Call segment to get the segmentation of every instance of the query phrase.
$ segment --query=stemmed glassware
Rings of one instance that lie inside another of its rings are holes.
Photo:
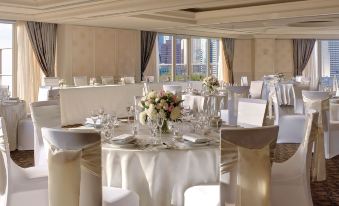
[[[150,118],[147,118],[147,125],[151,131],[151,134],[154,139],[153,144],[157,144],[156,138],[157,128],[157,124],[155,120],[151,120]]]
[[[92,110],[91,113],[91,118],[93,122],[95,128],[97,128],[97,122],[99,118],[98,111],[94,110]]]
[[[159,135],[161,143],[163,143],[162,136],[162,128],[164,124],[165,120],[163,116],[161,114],[157,114],[157,123],[156,121],[159,131]]]

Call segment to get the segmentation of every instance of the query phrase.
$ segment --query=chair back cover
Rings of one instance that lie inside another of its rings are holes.
[[[74,76],[73,78],[74,82],[74,85],[77,86],[86,86],[88,85],[87,76]]]
[[[8,193],[11,186],[9,183],[10,165],[10,161],[8,160],[12,157],[10,157],[10,153],[8,139],[5,122],[3,117],[0,117],[0,205],[7,205],[8,197]]]
[[[228,90],[228,120],[230,125],[236,125],[237,123],[238,104],[239,97],[240,98],[247,98],[248,96],[249,90],[249,86],[231,86],[227,88]]]
[[[240,98],[238,104],[238,108],[237,125],[239,125],[245,127],[259,127],[263,126],[264,120],[266,115],[267,101],[265,100],[258,99],[254,99]]]
[[[268,108],[268,112],[269,118],[272,118],[272,114],[274,113],[274,124],[277,125],[278,125],[279,121],[280,109],[278,98],[277,90],[275,86],[273,85],[271,86],[269,86],[269,91]],[[272,110],[272,105],[273,107],[273,113]]]
[[[247,76],[242,76],[241,79],[241,86],[248,86],[248,80]]]
[[[51,90],[51,86],[41,86],[39,87],[38,96],[38,101],[48,101],[49,99],[49,91]]]
[[[262,95],[263,85],[263,81],[251,81],[250,87],[249,91],[251,98],[257,99],[261,99]]]
[[[41,127],[61,127],[61,123],[60,108],[58,101],[43,101],[39,102],[35,102],[30,104],[31,113],[34,130],[34,161],[35,165],[47,165],[47,154],[48,150],[43,140],[41,132]]]
[[[121,77],[121,81],[125,84],[134,84],[135,82],[135,77],[123,77],[122,79]]]
[[[44,80],[42,86],[48,86],[55,87],[59,86],[59,78],[57,77],[44,77]]]
[[[49,145],[48,163],[49,177],[48,185],[49,197],[49,206],[80,206],[101,206],[102,204],[101,162],[101,140],[100,133],[93,131],[70,130],[58,129],[43,128],[42,133],[44,138]]]
[[[276,141],[278,133],[278,126],[266,126],[268,127],[250,128],[226,128],[221,130],[221,174],[220,205],[229,205],[242,206],[246,205],[257,206],[266,206],[270,205],[270,188],[271,170],[270,149],[270,145]],[[223,174],[230,173],[231,180],[223,180]],[[231,196],[228,194],[235,194],[235,196]],[[235,188],[231,186],[235,184]]]
[[[166,92],[170,92],[174,94],[181,94],[182,90],[182,86],[180,85],[163,85],[163,90]]]
[[[114,84],[114,77],[112,76],[101,76],[102,83],[103,85],[107,85]]]
[[[315,162],[312,174],[313,181],[322,181],[326,179],[325,151],[324,140],[324,132],[328,132],[329,112],[329,99],[330,97],[328,92],[312,91],[302,91],[303,99],[304,103],[305,113],[307,113],[312,110],[316,110],[319,114],[318,123],[318,130],[315,142]]]
[[[310,88],[308,85],[298,84],[294,84],[293,87],[293,98],[294,102],[293,103],[294,109],[294,113],[301,114],[305,113],[304,112],[304,107],[303,100],[302,91],[307,90],[311,89]]]
[[[339,99],[331,99],[330,102],[330,121],[333,122],[339,122]]]

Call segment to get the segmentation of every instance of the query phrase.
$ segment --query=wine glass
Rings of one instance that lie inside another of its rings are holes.
[[[157,118],[156,123],[159,129],[159,134],[161,143],[163,143],[162,138],[162,128],[164,124],[165,119],[164,119],[163,115],[159,114],[157,114]]]
[[[96,110],[92,110],[91,113],[91,118],[93,122],[95,128],[97,128],[97,121],[99,118],[98,112]]]

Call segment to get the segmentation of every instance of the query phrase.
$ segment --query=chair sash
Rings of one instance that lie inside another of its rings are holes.
[[[237,185],[236,192],[235,206],[249,205],[254,206],[266,206],[270,205],[270,185],[271,173],[270,146],[276,139],[278,127],[270,127],[270,130],[262,131],[260,139],[252,135],[252,130],[247,131],[248,135],[244,135],[243,132],[238,135],[233,132],[232,138],[225,139],[221,137],[221,175],[225,174],[225,173],[237,171],[236,184]],[[221,200],[224,201],[222,195],[227,193],[221,191]],[[222,201],[220,205],[226,205]]]
[[[321,181],[326,180],[326,170],[325,155],[324,136],[324,132],[328,132],[328,122],[326,113],[329,112],[329,99],[321,100],[320,99],[316,100],[312,99],[312,100],[305,97],[304,98],[305,111],[306,113],[310,110],[314,110],[320,113],[319,114],[319,115],[317,127],[317,133],[315,138],[314,147],[314,152],[312,168],[312,180],[315,181]]]
[[[96,142],[79,149],[69,150],[62,149],[50,144],[49,157],[48,156],[49,178],[49,182],[48,186],[49,192],[49,206],[79,206],[80,202],[80,193],[81,171],[82,168],[86,170],[91,174],[97,177],[101,180],[101,146],[100,142]],[[97,202],[96,206],[102,205],[102,202]],[[91,199],[97,199],[101,200],[101,197],[95,197]],[[96,190],[101,190],[101,188],[96,189],[90,188]]]

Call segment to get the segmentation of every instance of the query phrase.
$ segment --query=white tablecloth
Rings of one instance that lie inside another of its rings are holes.
[[[0,106],[0,115],[5,118],[6,127],[8,135],[10,150],[12,151],[17,149],[17,134],[18,122],[22,119],[26,118],[26,109],[25,102],[21,101],[23,102],[13,103],[1,103]]]
[[[280,104],[285,105],[293,105],[294,101],[293,86],[293,84],[291,83],[279,83],[278,86],[278,96]]]
[[[103,184],[108,186],[119,187],[131,190],[137,193],[140,198],[140,206],[183,206],[184,202],[184,191],[189,187],[201,184],[217,184],[219,181],[219,170],[220,155],[219,146],[214,144],[210,146],[198,147],[181,147],[177,149],[135,149],[127,149],[115,148],[104,143],[102,152],[104,173],[103,178]],[[142,135],[138,137],[145,138],[150,138],[148,135]],[[217,138],[217,134],[213,134],[213,138]],[[168,134],[165,138],[169,138]]]
[[[182,95],[183,100],[184,100],[183,104],[190,107],[190,109],[201,112],[208,105],[214,109],[214,110],[227,109],[228,96],[226,95],[203,96],[199,95],[189,94],[184,94],[186,95]],[[215,100],[214,102],[212,101]]]

